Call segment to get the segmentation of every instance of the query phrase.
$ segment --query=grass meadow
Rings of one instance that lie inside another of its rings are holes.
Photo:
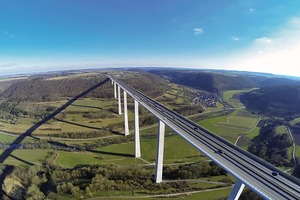
[[[146,195],[141,195],[139,196],[144,196],[139,198],[138,195],[139,195],[138,191],[133,194],[132,196],[132,192],[126,194],[127,198],[126,199],[125,194],[122,198],[122,199],[127,200],[131,199],[140,200],[151,200],[155,199],[157,200],[174,199],[194,200],[200,200],[198,199],[209,200],[213,200],[220,199],[218,200],[227,199],[232,189],[232,187],[226,187],[224,188],[216,188],[208,189],[194,193],[188,194],[183,194],[175,195],[172,197],[159,197],[159,195],[154,197],[148,197],[148,199]],[[93,198],[88,198],[88,200],[107,200],[112,198],[110,197],[106,198],[104,197],[98,197]],[[64,198],[64,197],[61,199],[65,200],[69,200],[69,198],[68,197]],[[109,196],[112,196],[110,192],[108,192]],[[120,194],[115,194],[115,196],[120,196]]]
[[[251,130],[256,123],[258,119],[258,118],[241,117],[236,115],[236,112],[233,113],[229,115],[213,118],[203,120],[199,122],[199,124],[209,130],[234,143],[238,137],[239,136],[244,134]]]
[[[74,102],[59,114],[54,117],[57,119],[52,119],[47,122],[34,131],[33,135],[47,135],[74,132],[89,132],[101,129],[114,124],[122,123],[124,120],[122,114],[121,116],[117,114],[118,103],[116,99],[110,99],[80,98]],[[184,88],[175,84],[170,84],[172,89],[156,99],[162,102],[163,104],[172,109],[184,105],[192,104],[185,97],[187,89],[189,93],[196,91],[190,89]],[[41,119],[35,119],[34,117],[24,116],[20,116],[15,123],[10,123],[9,121],[1,120],[0,130],[11,133],[20,134],[24,133]],[[59,100],[61,101],[45,102],[22,102],[18,105],[21,109],[30,113],[39,113],[42,115],[46,116],[52,112],[46,112],[47,108],[51,107],[57,109],[68,101],[66,100]],[[129,121],[133,122],[134,118],[133,109],[133,100],[129,96],[128,101],[128,107]],[[88,113],[96,113],[100,114],[91,118],[84,117]],[[108,113],[109,116],[102,116],[101,113]],[[124,131],[118,128],[114,131]]]
[[[57,165],[68,168],[80,165],[101,164],[118,164],[122,165],[135,164],[145,164],[145,162],[134,158],[134,142],[111,145],[106,147],[98,148],[93,152],[69,152],[59,151],[56,163]],[[200,121],[199,124],[234,143],[236,138],[250,130],[255,124],[257,120],[253,115],[241,115],[239,110],[235,110],[232,114],[225,116],[211,118]],[[117,105],[115,101],[109,101],[102,99],[79,99],[65,110],[65,120],[87,126],[99,127],[107,125],[111,123],[118,123],[123,122],[123,116],[113,114],[113,118],[102,119],[96,122],[91,125],[88,119],[82,117],[82,113],[93,112],[104,110],[108,110]],[[178,135],[166,136],[165,145],[164,164],[181,163],[188,163],[202,160],[206,160],[197,149],[188,143]],[[65,131],[89,131],[89,128],[69,124],[53,120],[43,125],[38,129],[39,133],[46,133],[50,135],[56,130]],[[141,139],[141,147],[142,159],[150,163],[154,163],[156,158],[156,152],[157,138],[152,139]],[[166,94],[171,99],[177,99],[179,102],[183,92],[181,87],[176,88]],[[141,135],[157,134],[157,125],[141,128]],[[14,141],[16,137],[0,134],[1,141],[9,143]],[[64,141],[67,145],[91,143],[94,141],[79,141]],[[247,134],[251,138],[258,135],[259,129],[255,128]],[[28,159],[29,162],[39,162],[43,160],[40,156],[40,153],[44,155],[46,151],[43,150],[37,155],[39,161]],[[22,159],[27,160],[26,152],[30,152],[30,150],[19,150],[25,153],[19,155]],[[236,91],[226,93],[228,102],[237,91]],[[23,142],[33,142],[36,140],[27,136]],[[26,118],[22,123],[32,124],[32,120]],[[129,113],[129,119],[133,120],[133,114],[131,110]],[[7,161],[12,162],[9,158]],[[171,131],[169,128],[167,132]]]
[[[177,135],[173,135],[165,138],[164,153],[164,164],[181,163],[185,163],[194,162],[202,160],[207,160],[207,158],[203,157],[201,153],[195,148],[191,145],[187,143],[184,139]],[[141,139],[141,150],[142,158],[150,163],[155,163],[156,157],[157,139],[156,138],[152,139]],[[124,154],[124,153],[130,155],[134,156],[134,142],[119,144],[96,149],[97,150],[105,152],[110,152]],[[112,158],[112,156],[108,154],[109,155],[102,155],[106,158]],[[176,148],[173,147],[176,146]],[[180,149],[180,151],[177,150]]]
[[[11,143],[16,140],[16,136],[3,134],[4,133],[0,131],[0,141],[3,143]],[[23,142],[34,142],[38,140],[36,139],[31,137],[27,137],[25,138],[24,138]]]
[[[19,165],[25,165],[25,166],[33,164],[40,164],[46,161],[47,157],[49,157],[50,154],[54,152],[54,150],[50,150],[46,149],[47,150],[41,149],[38,150],[34,149],[29,149],[25,150],[16,150],[12,152],[11,156],[8,157],[4,162],[4,164],[14,165],[18,166]],[[4,150],[0,150],[1,155],[3,151]]]
[[[236,96],[240,93],[246,92],[246,90],[235,90],[231,91],[225,91],[223,99],[233,107],[235,108],[235,111],[229,115],[212,118],[206,119],[199,122],[200,125],[213,132],[228,140],[234,144],[236,140],[239,136],[246,134],[245,136],[247,141],[253,138],[259,134],[259,128],[257,127],[254,128],[258,120],[258,116],[247,111],[246,111],[244,106]]]
[[[295,124],[300,123],[300,118],[296,118],[294,119],[290,122],[292,126],[293,125],[297,125]]]
[[[297,157],[300,157],[300,145],[296,145],[296,149],[295,154]]]
[[[157,138],[152,139],[141,139],[141,148],[142,160],[134,158],[134,143],[132,142],[120,144],[116,144],[100,148],[95,149],[91,151],[75,152],[57,151],[58,155],[55,162],[56,165],[67,168],[72,168],[81,165],[107,164],[128,165],[134,165],[155,163],[156,158]],[[178,135],[173,135],[165,138],[165,143],[164,164],[185,163],[208,160],[198,150],[188,143]],[[22,160],[32,163],[40,163],[45,162],[48,154],[55,151],[53,150],[43,150],[26,149],[22,150],[17,150],[13,151],[13,155],[19,158],[21,160],[18,160],[10,156],[5,162],[9,164],[15,164],[17,165],[22,164]]]

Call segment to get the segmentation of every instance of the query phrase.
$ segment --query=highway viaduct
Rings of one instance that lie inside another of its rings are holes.
[[[162,182],[164,144],[165,126],[168,126],[201,152],[229,173],[233,175],[237,180],[228,198],[229,200],[238,199],[243,190],[246,185],[264,199],[274,199],[278,200],[289,199],[300,199],[300,180],[294,177],[288,175],[280,171],[275,167],[250,153],[234,145],[222,138],[164,106],[148,97],[139,91],[129,86],[122,81],[109,74],[108,76],[114,88],[114,96],[118,101],[118,108],[119,114],[124,114],[124,118],[125,136],[129,135],[127,100],[127,94],[131,96],[134,100],[134,105],[135,123],[134,127],[135,139],[135,158],[141,158],[139,128],[139,114],[138,109],[140,104],[158,118],[158,141],[156,157],[155,179],[156,183]],[[122,110],[121,90],[123,90],[123,108]]]

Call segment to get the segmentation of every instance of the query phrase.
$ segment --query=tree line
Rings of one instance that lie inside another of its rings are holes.
[[[275,165],[276,166],[283,166],[288,167],[293,166],[291,162],[288,158],[288,149],[292,144],[292,142],[288,134],[277,134],[276,131],[276,127],[284,124],[284,121],[280,120],[269,120],[265,122],[265,123],[261,128],[259,136],[258,137],[254,139],[249,148],[249,151],[254,154],[263,159]]]
[[[11,198],[18,199],[43,199],[51,193],[64,195],[67,194],[77,198],[84,198],[96,196],[98,191],[131,191],[133,196],[135,191],[143,191],[144,193],[151,194],[175,192],[180,192],[193,190],[188,182],[184,181],[173,182],[157,184],[153,181],[154,166],[127,166],[105,165],[79,166],[72,169],[67,169],[49,164],[50,165],[35,165],[28,167],[20,166],[12,168],[9,177],[15,180],[10,191],[6,191]],[[176,168],[185,169],[197,173],[197,177],[207,177],[210,170],[210,176],[222,174],[227,174],[221,169],[217,169],[218,167],[209,163],[207,164],[196,163],[192,165],[181,165]],[[0,173],[6,172],[4,171],[11,167],[4,164],[0,164]],[[172,172],[172,176],[176,179],[181,177],[181,175],[175,175],[180,172],[173,169]],[[163,173],[168,175],[170,172],[170,168],[165,168]]]

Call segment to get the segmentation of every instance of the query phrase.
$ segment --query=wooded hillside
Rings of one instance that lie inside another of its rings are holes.
[[[158,69],[156,70],[151,70],[148,72],[153,73],[166,78],[175,83],[198,89],[216,93],[221,95],[224,91],[231,90],[238,90],[256,88],[260,88],[269,86],[286,85],[292,85],[290,86],[300,85],[300,81],[294,80],[288,78],[284,78],[274,75],[265,75],[252,73],[240,72],[219,72],[217,71],[213,72],[209,72],[197,70],[175,70]]]
[[[0,96],[4,99],[11,101],[17,102],[22,101],[34,102],[53,101],[60,100],[63,98],[69,98],[74,97],[90,88],[99,83],[107,78],[105,74],[99,74],[89,75],[76,76],[53,78],[29,78],[12,84],[5,89]],[[169,88],[166,81],[159,77],[155,75],[149,74],[140,74],[133,77],[122,77],[124,81],[133,87],[152,97],[158,96],[162,94]],[[109,98],[113,97],[113,88],[110,84],[106,84],[101,87],[101,89],[97,89],[86,95],[86,97],[105,98]]]
[[[271,116],[287,117],[292,118],[292,117],[300,115],[300,86],[277,85],[279,86],[273,86],[267,87],[260,89],[254,90],[242,95],[242,100],[247,107],[249,109],[259,113]]]

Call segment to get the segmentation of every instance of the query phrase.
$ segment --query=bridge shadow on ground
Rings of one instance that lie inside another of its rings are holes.
[[[95,109],[104,110],[103,108],[94,106],[90,106],[82,105],[73,104],[70,106],[78,107],[87,108],[91,108]]]
[[[113,133],[115,135],[119,135],[124,136],[124,133],[121,133],[117,131],[110,130],[112,134]]]
[[[111,152],[104,151],[94,150],[86,150],[93,153],[98,153],[102,154],[115,156],[128,157],[134,157],[134,155],[132,154],[123,153]]]
[[[24,133],[15,139],[10,145],[10,147],[5,150],[0,156],[0,163],[3,163],[8,157],[9,156],[16,158],[16,157],[11,155],[14,150],[18,148],[22,141],[27,137],[32,137],[37,139],[36,137],[32,136],[32,133],[42,125],[54,117],[80,98],[86,95],[92,91],[103,85],[110,80],[108,78],[92,87],[87,90],[76,96],[70,100],[65,104],[43,119],[35,124]],[[0,176],[0,185],[2,186],[6,177],[10,175],[13,171],[14,167],[7,165],[3,170],[2,174]],[[14,199],[11,197],[9,197],[1,187],[0,192],[0,199],[3,199],[4,195],[10,199]],[[25,161],[22,159],[18,158],[19,161]],[[27,161],[24,163],[29,164]]]
[[[66,120],[62,120],[54,117],[53,119],[57,120],[57,121],[72,125],[81,127],[90,129],[99,130],[107,130],[104,128],[100,128],[86,125],[73,122],[71,122]]]
[[[34,165],[34,164],[30,162],[18,157],[11,154],[10,157],[11,157],[19,161],[31,166]]]

